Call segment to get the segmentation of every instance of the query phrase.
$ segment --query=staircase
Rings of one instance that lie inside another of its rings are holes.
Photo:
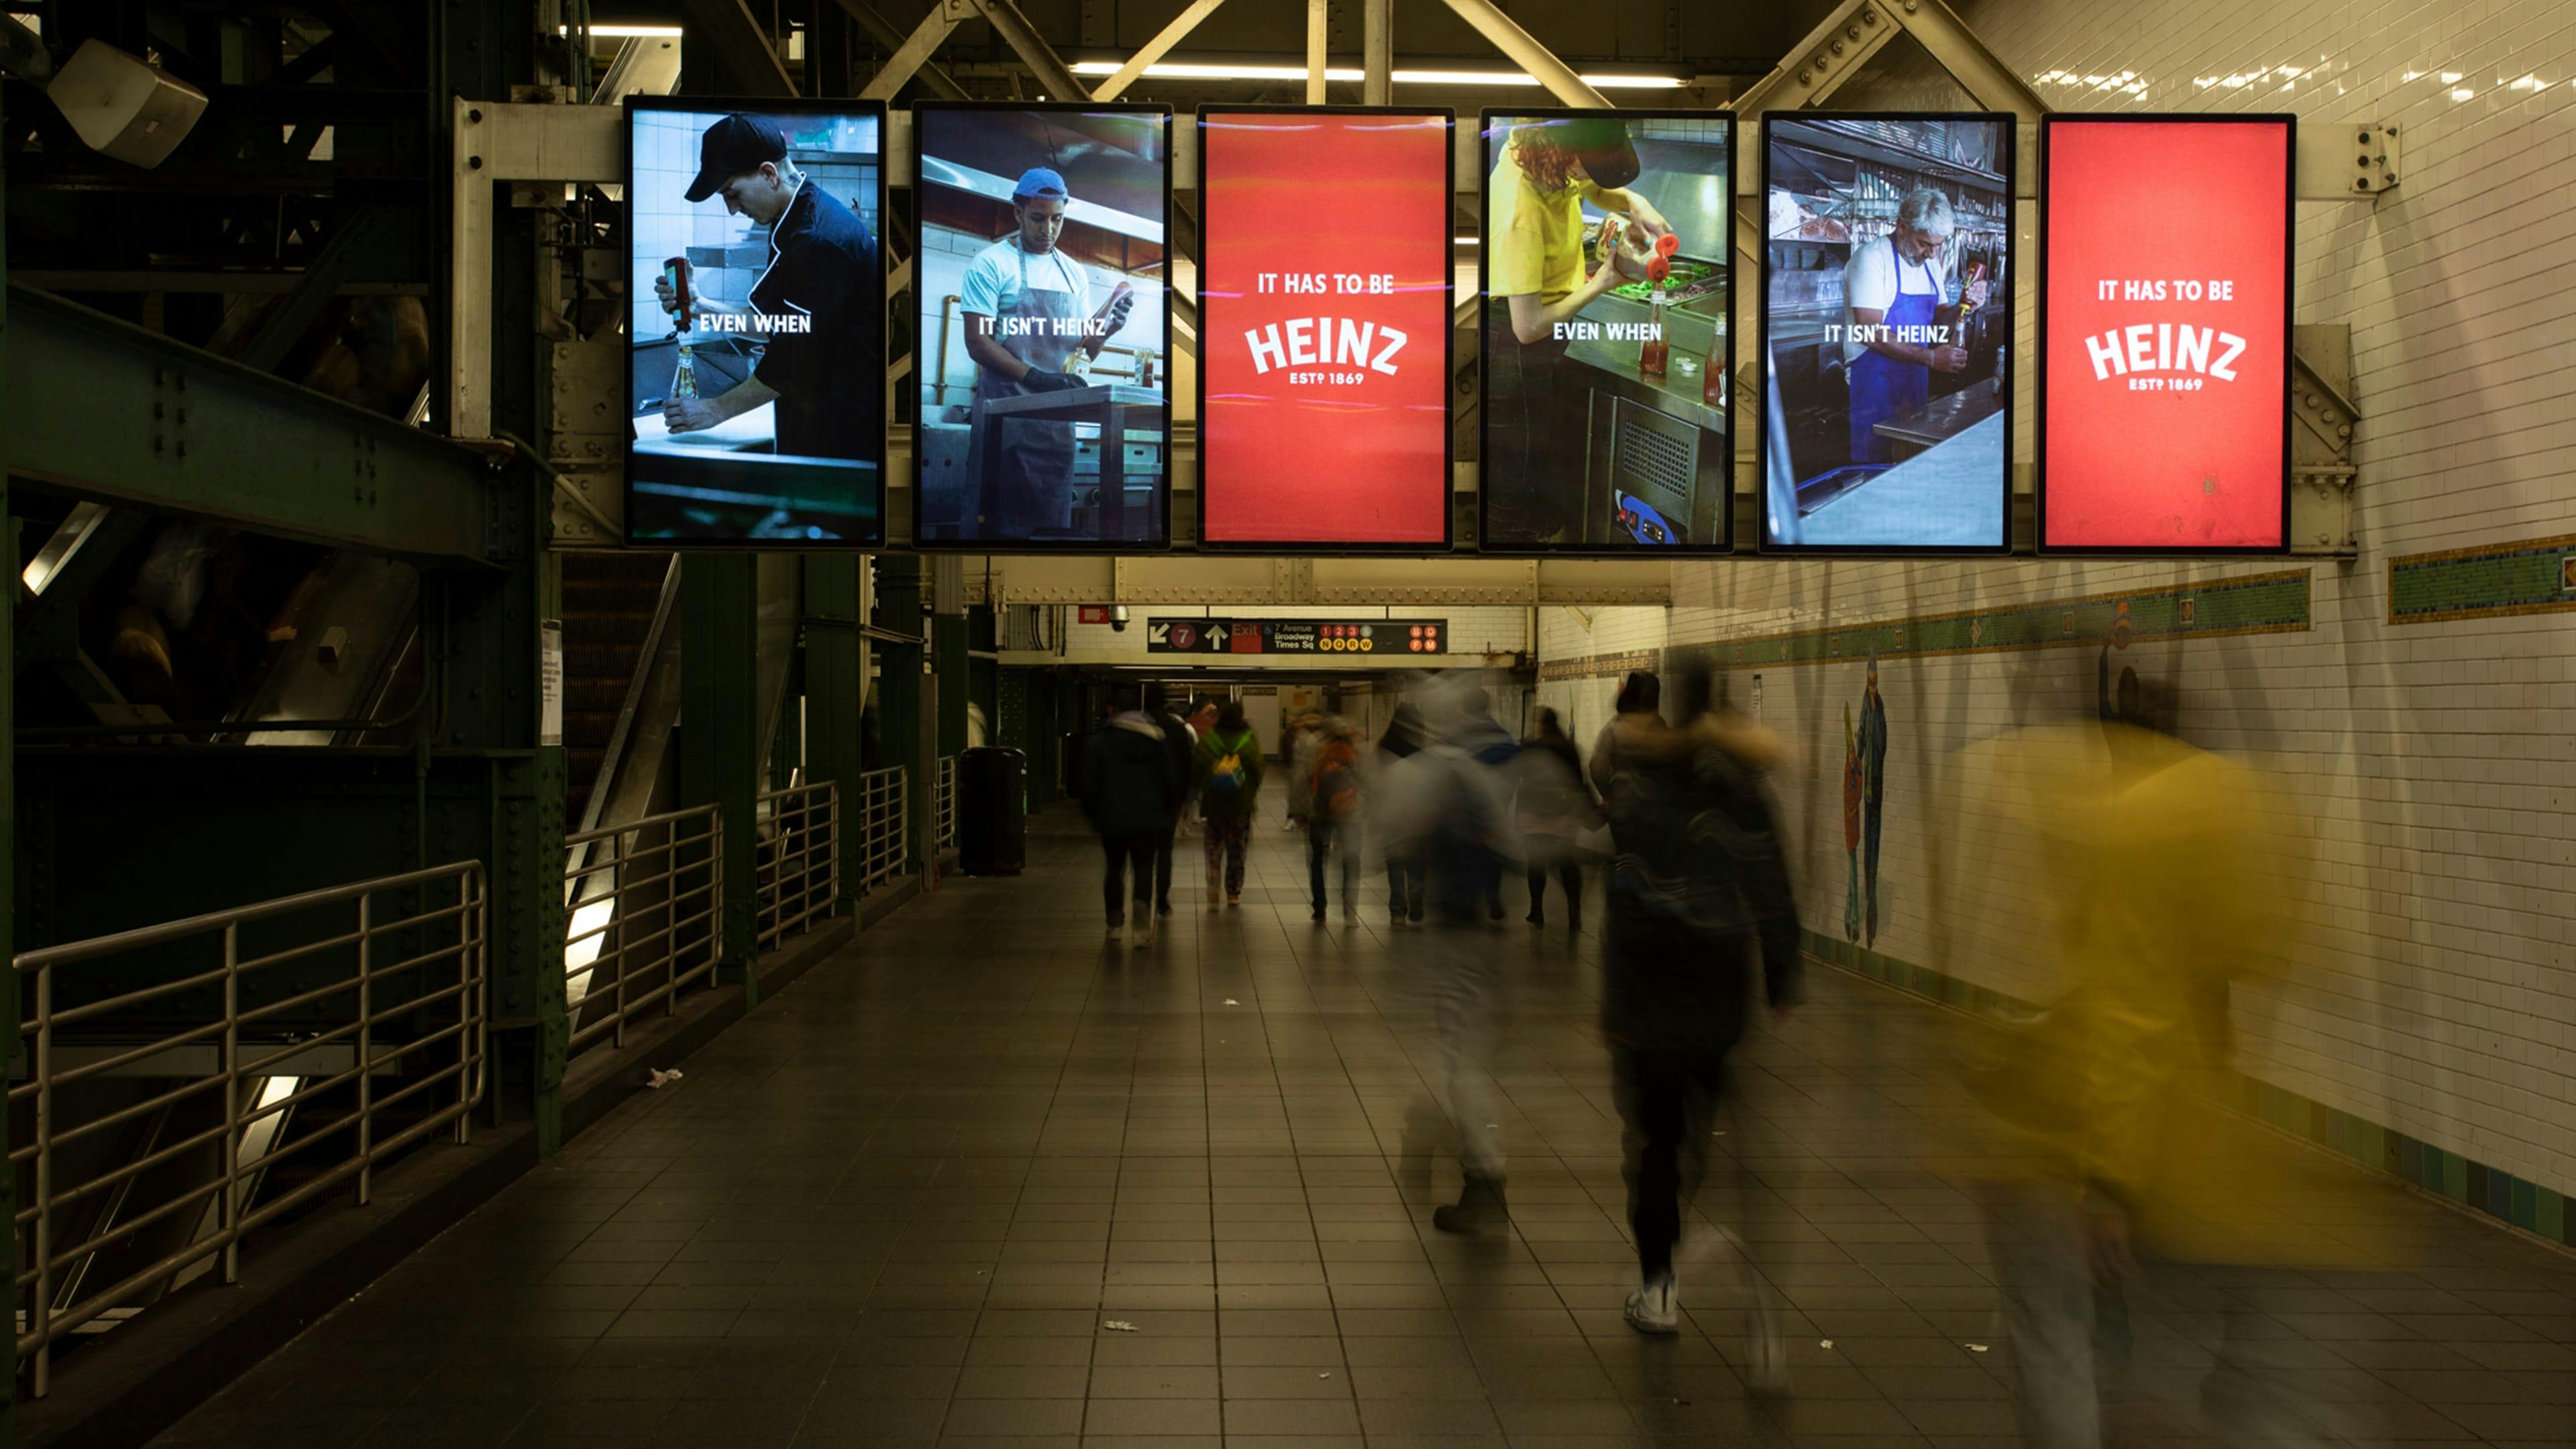
[[[563,740],[567,755],[566,829],[577,832],[587,825],[589,801],[655,617],[671,555],[664,552],[566,553],[562,562],[565,690]]]

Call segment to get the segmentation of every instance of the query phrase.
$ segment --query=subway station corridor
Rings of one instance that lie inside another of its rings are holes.
[[[1308,922],[1300,840],[1264,821],[1242,907],[1209,909],[1195,848],[1184,846],[1168,930],[1146,949],[1102,944],[1095,847],[1069,807],[1034,821],[1027,875],[950,880],[686,1060],[683,1079],[637,1097],[155,1442],[176,1445],[865,1445],[1438,1446],[1831,1445],[2005,1449],[2018,1441],[1979,1173],[1946,1131],[1973,1107],[1948,1073],[1959,1017],[1864,979],[1811,963],[1806,1005],[1747,1040],[1702,1212],[1733,1224],[1780,1307],[1793,1395],[1750,1394],[1745,1299],[1726,1258],[1694,1257],[1686,1234],[1680,1337],[1642,1339],[1620,1317],[1636,1266],[1625,1236],[1619,1122],[1594,1018],[1598,941],[1523,924],[1517,887],[1484,946],[1506,962],[1499,1076],[1513,1215],[1508,1235],[1449,1237],[1428,1220],[1460,1179],[1434,1107],[1440,1060],[1411,930],[1389,930],[1378,877],[1356,924]],[[2576,1431],[2576,1260],[2394,1189],[2370,1199],[2384,1273],[2181,1273],[2130,1300],[2131,1370],[2105,1414],[2113,1444],[2208,1443],[2190,1410],[2219,1331],[2309,1387],[2311,1410],[2279,1442],[2569,1445]],[[2286,1205],[2249,1203],[2249,1217],[2282,1228]],[[2301,1233],[2344,1234],[2360,1223],[2289,1221]]]

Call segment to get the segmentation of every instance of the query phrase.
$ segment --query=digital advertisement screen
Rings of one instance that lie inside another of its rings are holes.
[[[923,104],[914,111],[915,185],[922,231],[915,290],[920,303],[914,540],[920,547],[972,546],[982,551],[1111,545],[1163,547],[1169,540],[1170,349],[1167,300],[1171,114],[1165,107],[1068,105],[1021,107]]]
[[[1199,114],[1203,203],[1200,285],[1200,483],[1202,544],[1434,550],[1449,541],[1452,117],[1446,110],[1202,109]]]
[[[1483,118],[1482,357],[1480,544],[1485,551],[1618,555],[1644,549],[1721,552],[1730,544],[1732,473],[1730,433],[1733,125],[1726,114],[1595,111],[1486,112]]]
[[[2013,248],[2014,118],[2000,114],[1847,115],[1766,112],[1763,122],[1763,546],[1766,551],[1998,553],[2009,548],[2011,346],[2018,261]]]
[[[627,196],[631,236],[626,538],[662,547],[875,545],[883,541],[885,430],[884,264],[879,240],[886,195],[882,163],[885,111],[874,103],[635,98],[629,101]]]
[[[2176,552],[2278,551],[2286,546],[2294,118],[2285,115],[2210,118],[2044,118],[2039,476],[2039,547],[2057,551]]]

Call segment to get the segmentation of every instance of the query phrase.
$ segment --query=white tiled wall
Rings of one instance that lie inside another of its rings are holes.
[[[2576,531],[2576,135],[2576,29],[2566,5],[2538,0],[2435,6],[2415,0],[2246,4],[2241,0],[1985,0],[1965,16],[2004,60],[2066,110],[2295,110],[2314,135],[2349,122],[2396,122],[2403,144],[2400,190],[2379,202],[2301,204],[2297,279],[2300,321],[2351,323],[2359,406],[2359,560],[2314,564],[2312,630],[2131,648],[2119,661],[2175,682],[2184,734],[2198,744],[2255,753],[2284,772],[2313,814],[2319,897],[2303,986],[2240,998],[2243,1066],[2258,1077],[2545,1186],[2576,1192],[2576,614],[2389,626],[2386,593],[2390,556]],[[2086,648],[1891,661],[1881,672],[1892,735],[1878,950],[2001,990],[2042,997],[2052,988],[2029,902],[1995,860],[2011,831],[1976,805],[1975,744],[2015,724],[2092,711],[2094,652]],[[1545,611],[1541,657],[1555,659],[2229,577],[2284,564],[1744,562],[1684,566],[1673,610]],[[1797,765],[1782,785],[1809,928],[1841,936],[1846,869],[1840,837],[1841,708],[1861,695],[1861,664],[1764,670],[1765,718],[1790,736]],[[1918,66],[1837,96],[1853,108],[1960,101]],[[1542,685],[1588,743],[1617,680]]]
[[[664,258],[683,254],[688,247],[738,246],[767,235],[746,218],[728,215],[720,198],[692,205],[684,195],[697,174],[702,133],[722,112],[638,111],[633,138],[635,181],[630,203],[631,253],[630,297],[632,337],[642,342],[668,337],[673,324],[654,299],[653,286]],[[808,166],[809,174],[852,207],[873,233],[880,228],[875,206],[877,178],[874,165],[862,160],[876,143],[873,125],[843,120],[838,136],[821,129],[805,132],[807,142],[849,146],[848,161]],[[706,277],[711,297],[740,305],[756,272]]]

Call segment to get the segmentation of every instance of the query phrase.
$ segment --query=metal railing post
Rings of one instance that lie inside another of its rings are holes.
[[[609,841],[610,886],[607,895],[610,910],[609,941],[614,953],[617,974],[615,986],[617,1019],[613,1029],[612,1049],[622,1050],[625,1044],[629,994],[629,973],[626,966],[624,937],[625,902],[623,898],[625,856],[624,837],[611,837]],[[601,958],[595,956],[592,964],[594,978]]]
[[[369,1204],[372,1188],[373,1141],[371,941],[372,895],[361,894],[357,903],[358,999],[357,1066],[358,1123],[357,1128],[360,1167],[357,1176],[356,1202],[360,1207]]]
[[[39,968],[37,983],[36,1103],[35,1240],[36,1293],[30,1316],[39,1339],[34,1375],[34,1393],[41,1398],[49,1387],[52,1303],[52,1274],[53,1076],[52,967]]]
[[[481,1035],[481,1024],[488,1021],[488,1004],[477,1000],[479,991],[488,990],[488,974],[481,959],[487,938],[483,920],[485,901],[479,868],[459,876],[458,915],[458,1025],[459,1053],[458,1110],[454,1126],[454,1140],[458,1146],[469,1145],[473,1102],[481,1093],[481,1072],[487,1059]]]
[[[224,1242],[222,1253],[223,1280],[227,1285],[239,1283],[239,1205],[237,1199],[241,1129],[239,1110],[239,977],[238,922],[226,924],[223,931],[224,979],[223,983],[224,1027],[222,1053],[226,1131],[223,1150],[224,1178],[219,1200],[219,1226]]]

